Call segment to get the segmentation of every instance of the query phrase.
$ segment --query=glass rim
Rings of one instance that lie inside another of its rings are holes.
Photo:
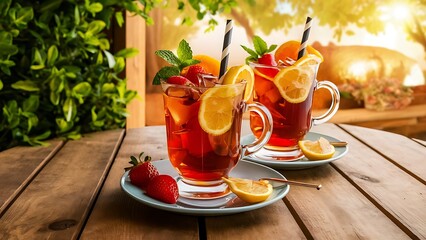
[[[203,90],[211,88],[223,88],[227,86],[229,87],[230,86],[246,85],[247,82],[248,81],[243,79],[242,81],[238,83],[229,84],[223,85],[225,84],[215,84],[215,85],[211,87],[205,86],[200,86],[192,85],[194,86],[188,85],[183,85],[179,84],[167,83],[165,79],[161,79],[160,82],[162,87],[172,87],[190,89],[198,89]]]
[[[296,67],[305,67],[307,66],[302,66],[286,65],[281,65],[273,66],[259,63],[255,62],[248,62],[249,66],[254,68],[255,67],[264,68],[279,69],[283,69],[291,66]],[[321,63],[318,63],[309,65],[310,66],[318,67],[320,64]]]

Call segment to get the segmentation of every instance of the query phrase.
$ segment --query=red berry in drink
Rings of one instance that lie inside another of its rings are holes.
[[[265,54],[261,57],[258,59],[258,63],[271,66],[277,66],[277,64],[275,60],[275,58],[273,54],[268,53],[266,54]]]

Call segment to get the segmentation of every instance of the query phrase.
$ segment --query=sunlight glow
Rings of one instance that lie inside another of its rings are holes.
[[[382,12],[380,19],[383,21],[397,21],[399,22],[408,20],[410,16],[410,10],[408,5],[401,3],[397,4],[388,6],[384,6],[380,8]]]

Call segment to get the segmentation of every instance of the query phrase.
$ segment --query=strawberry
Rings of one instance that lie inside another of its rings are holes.
[[[265,54],[259,58],[258,59],[258,63],[270,66],[277,66],[277,64],[275,60],[275,58],[273,54],[268,53],[266,54]]]
[[[176,203],[179,196],[179,193],[177,183],[175,179],[168,175],[158,175],[151,179],[146,190],[146,195],[163,202],[172,204]]]
[[[167,83],[174,84],[192,86],[194,85],[191,81],[186,78],[182,76],[172,76],[167,79]]]
[[[141,162],[141,158],[143,154],[143,151],[139,156],[139,162],[134,156],[130,156],[131,160],[129,163],[133,164],[133,167],[127,168],[126,169],[126,170],[130,169],[129,176],[131,183],[136,186],[144,190],[146,189],[150,180],[159,174],[158,170],[152,165],[150,156],[145,156],[144,160],[142,161]]]
[[[199,86],[199,83],[198,74],[203,73],[207,73],[205,69],[201,66],[197,65],[191,65],[193,66],[189,66],[188,70],[185,75],[186,78],[188,79],[197,86]]]

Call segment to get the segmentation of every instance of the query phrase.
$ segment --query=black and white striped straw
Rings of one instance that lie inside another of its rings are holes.
[[[219,79],[223,76],[226,71],[228,63],[229,55],[229,50],[231,42],[232,32],[233,28],[233,24],[232,20],[228,19],[226,25],[224,39],[221,58],[220,67]]]
[[[305,55],[307,45],[307,41],[309,37],[310,30],[311,28],[312,18],[308,17],[307,17],[304,30],[302,39],[298,54],[298,59],[299,59]]]

